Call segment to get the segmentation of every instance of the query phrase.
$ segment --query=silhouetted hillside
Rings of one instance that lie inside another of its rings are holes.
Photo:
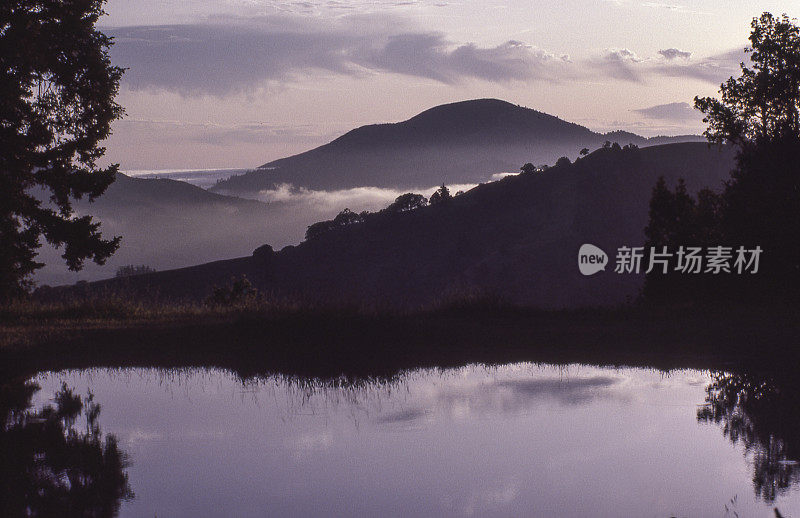
[[[258,169],[220,183],[212,189],[217,192],[245,194],[273,188],[278,184],[287,183],[311,189],[339,189],[366,186],[405,188],[420,188],[445,183],[475,183],[485,181],[494,173],[518,170],[523,163],[552,164],[562,155],[575,159],[582,148],[597,149],[607,140],[616,141],[623,145],[630,143],[642,146],[674,142],[702,140],[698,136],[645,138],[628,132],[601,134],[550,115],[495,99],[483,99],[436,106],[404,122],[363,126],[313,150],[265,164]]]
[[[615,274],[612,267],[591,277],[583,277],[577,269],[577,251],[581,244],[591,243],[605,249],[612,263],[618,246],[642,246],[650,196],[657,177],[664,176],[671,185],[684,176],[691,191],[705,186],[720,189],[733,164],[732,150],[711,148],[702,143],[684,143],[640,149],[602,149],[573,164],[554,167],[542,173],[528,173],[479,186],[445,203],[400,213],[377,213],[362,223],[353,224],[275,253],[263,250],[255,256],[148,275],[129,281],[135,289],[156,288],[165,295],[207,297],[213,284],[226,284],[232,276],[246,274],[258,288],[274,294],[294,295],[327,303],[355,303],[416,307],[467,293],[487,295],[514,302],[546,307],[566,307],[615,304],[637,295],[645,276]]]

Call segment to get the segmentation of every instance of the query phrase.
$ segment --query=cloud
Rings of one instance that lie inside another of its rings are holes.
[[[425,77],[445,83],[455,83],[467,78],[475,78],[493,81],[541,79],[552,80],[556,79],[560,65],[568,63],[568,57],[555,55],[521,42],[512,40],[494,47],[480,48],[473,44],[460,45],[455,48],[439,33],[422,34],[410,33],[390,37],[387,43],[356,58],[357,62],[363,66],[409,75]]]
[[[218,16],[203,24],[122,27],[106,31],[116,39],[111,51],[113,63],[128,68],[123,80],[132,89],[161,89],[178,92],[183,95],[223,95],[256,90],[273,81],[284,82],[320,72],[349,75],[383,71],[430,79],[450,84],[469,79],[500,81],[541,79],[552,80],[558,76],[558,68],[569,61],[566,56],[558,56],[517,41],[511,41],[492,47],[480,47],[473,44],[454,44],[439,33],[415,32],[404,23],[384,16],[346,16],[329,21],[282,15],[245,19]]]
[[[657,65],[653,70],[654,73],[665,76],[697,79],[714,84],[719,84],[730,77],[740,75],[740,63],[747,61],[746,55],[742,50],[736,49],[728,52],[695,60],[689,59],[671,62],[666,64]]]
[[[693,108],[689,103],[683,102],[675,102],[666,104],[658,105],[640,109],[631,110],[650,119],[678,121],[689,120],[698,120],[702,118],[702,114]]]
[[[690,52],[684,51],[674,48],[659,50],[658,53],[659,54],[668,60],[672,60],[680,58],[685,60],[690,58],[693,54]]]
[[[626,48],[618,49],[608,49],[600,56],[587,60],[586,64],[588,68],[593,69],[608,77],[633,82],[643,82],[642,73],[645,70],[640,66],[645,60],[632,51]]]
[[[114,137],[137,141],[147,141],[156,140],[163,143],[180,144],[189,142],[217,146],[224,146],[234,144],[303,143],[310,145],[317,145],[336,136],[311,125],[284,125],[260,123],[256,122],[235,124],[196,123],[166,120],[134,119],[123,119],[114,124]]]
[[[659,76],[695,79],[714,84],[718,84],[732,76],[738,76],[740,72],[739,64],[747,59],[745,54],[741,49],[697,59],[692,59],[692,53],[672,48],[658,51],[659,57],[641,57],[631,50],[624,48],[622,49],[607,49],[602,55],[586,60],[584,64],[588,69],[608,77],[631,82],[643,83],[646,79]]]
[[[303,34],[286,28],[281,32],[272,32],[269,25],[259,26],[212,24],[147,26],[119,28],[107,32],[116,39],[111,51],[112,62],[128,69],[123,80],[132,89],[163,89],[187,95],[209,94],[218,96],[236,92],[254,90],[268,80],[286,80],[292,73],[316,69],[343,74],[354,74],[356,69],[341,56],[342,50],[354,44],[353,38],[342,34],[326,33]]]

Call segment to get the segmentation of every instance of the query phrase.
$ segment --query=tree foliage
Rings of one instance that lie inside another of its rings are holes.
[[[764,250],[764,258],[758,276],[715,280],[699,279],[693,283],[695,297],[712,294],[717,297],[748,299],[759,297],[797,299],[800,280],[800,122],[797,117],[800,106],[800,28],[785,15],[779,18],[766,12],[752,21],[751,46],[746,49],[753,65],[741,64],[741,78],[731,78],[720,86],[721,98],[695,98],[696,107],[704,112],[708,128],[705,134],[711,143],[734,145],[737,151],[736,166],[720,195],[703,190],[694,201],[681,183],[673,194],[661,183],[657,185],[651,200],[650,221],[646,231],[649,244],[678,246],[711,244],[752,249],[757,246]],[[651,277],[647,279],[645,295],[672,290],[674,295],[681,291],[677,286],[688,281],[667,282]],[[659,284],[665,289],[652,290]],[[691,290],[683,290],[688,297]]]
[[[29,276],[43,265],[34,260],[42,237],[55,246],[63,248],[63,257],[71,270],[79,270],[87,258],[101,264],[118,248],[119,238],[104,240],[91,216],[74,217],[71,200],[86,196],[91,200],[102,194],[115,177],[117,166],[102,168],[97,163],[106,150],[98,144],[110,134],[110,123],[122,115],[122,108],[114,102],[123,70],[111,64],[108,53],[112,40],[94,28],[102,12],[102,0],[63,2],[51,0],[8,0],[0,3],[0,147],[3,151],[0,157],[0,299],[12,296],[30,285]]]
[[[394,202],[385,209],[390,212],[405,212],[429,205],[428,204],[428,199],[421,194],[411,193],[406,193],[397,197]]]
[[[572,164],[568,157],[561,157],[556,161],[555,166],[556,167],[566,167]]]
[[[430,196],[430,205],[436,205],[446,203],[450,201],[452,197],[448,188],[443,184]]]
[[[361,223],[365,220],[366,213],[359,214],[352,211],[348,208],[344,208],[333,220],[328,220],[315,223],[311,225],[307,228],[305,239],[310,240],[314,239],[328,232],[354,224]]]
[[[800,134],[800,119],[797,112],[800,107],[800,30],[785,14],[778,18],[769,13],[765,13],[751,23],[750,46],[745,49],[752,63],[752,69],[742,62],[740,78],[731,78],[721,85],[721,99],[695,97],[695,106],[706,114],[704,121],[710,124],[704,134],[710,141],[718,143],[731,143],[739,146]]]

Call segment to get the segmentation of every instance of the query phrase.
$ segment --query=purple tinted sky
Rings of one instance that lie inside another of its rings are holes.
[[[714,95],[721,81],[735,73],[748,37],[750,20],[765,10],[798,16],[800,8],[773,1],[667,0],[663,2],[632,0],[487,1],[413,0],[318,0],[281,3],[255,0],[110,0],[102,26],[117,39],[111,55],[117,64],[128,68],[119,100],[128,112],[108,144],[108,159],[122,163],[122,169],[249,167],[321,144],[360,124],[402,120],[439,103],[491,96],[544,111],[598,130],[625,129],[647,135],[701,132],[701,117],[686,106],[695,95]]]

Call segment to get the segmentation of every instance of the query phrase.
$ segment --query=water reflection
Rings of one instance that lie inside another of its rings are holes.
[[[753,472],[753,484],[756,495],[770,503],[800,481],[800,470],[797,463],[800,458],[800,396],[796,380],[743,373],[736,374],[724,373],[714,373],[712,382],[706,388],[706,404],[698,412],[698,421],[720,424],[724,435],[734,444],[743,444],[746,454],[752,456]]]
[[[38,517],[111,517],[117,515],[122,501],[134,497],[125,471],[128,465],[126,455],[119,447],[114,435],[103,436],[99,423],[100,407],[91,393],[84,397],[79,396],[64,383],[55,394],[52,402],[35,411],[32,407],[32,398],[40,388],[36,383],[12,383],[0,384],[0,500],[2,507],[2,516],[13,517],[21,516]]]
[[[14,488],[4,481],[2,498],[11,495],[16,510],[30,507],[42,515],[54,506],[73,506],[79,516],[164,516],[314,516],[319,515],[510,516],[734,516],[774,516],[775,505],[788,517],[800,514],[800,493],[789,490],[797,485],[798,394],[788,382],[740,374],[521,364],[494,367],[472,366],[455,369],[420,369],[388,379],[325,381],[274,376],[243,380],[231,372],[212,369],[161,370],[155,369],[90,370],[38,375],[32,383],[2,389],[0,415],[4,419],[2,455],[19,452],[12,468],[0,471],[16,474]],[[97,423],[99,410],[92,392],[103,402],[103,427],[114,434],[103,437]],[[78,397],[70,386],[90,387],[87,397]],[[44,428],[55,430],[53,440],[42,440]],[[127,474],[138,497],[120,505],[132,496]],[[136,461],[128,468],[125,452]]]

